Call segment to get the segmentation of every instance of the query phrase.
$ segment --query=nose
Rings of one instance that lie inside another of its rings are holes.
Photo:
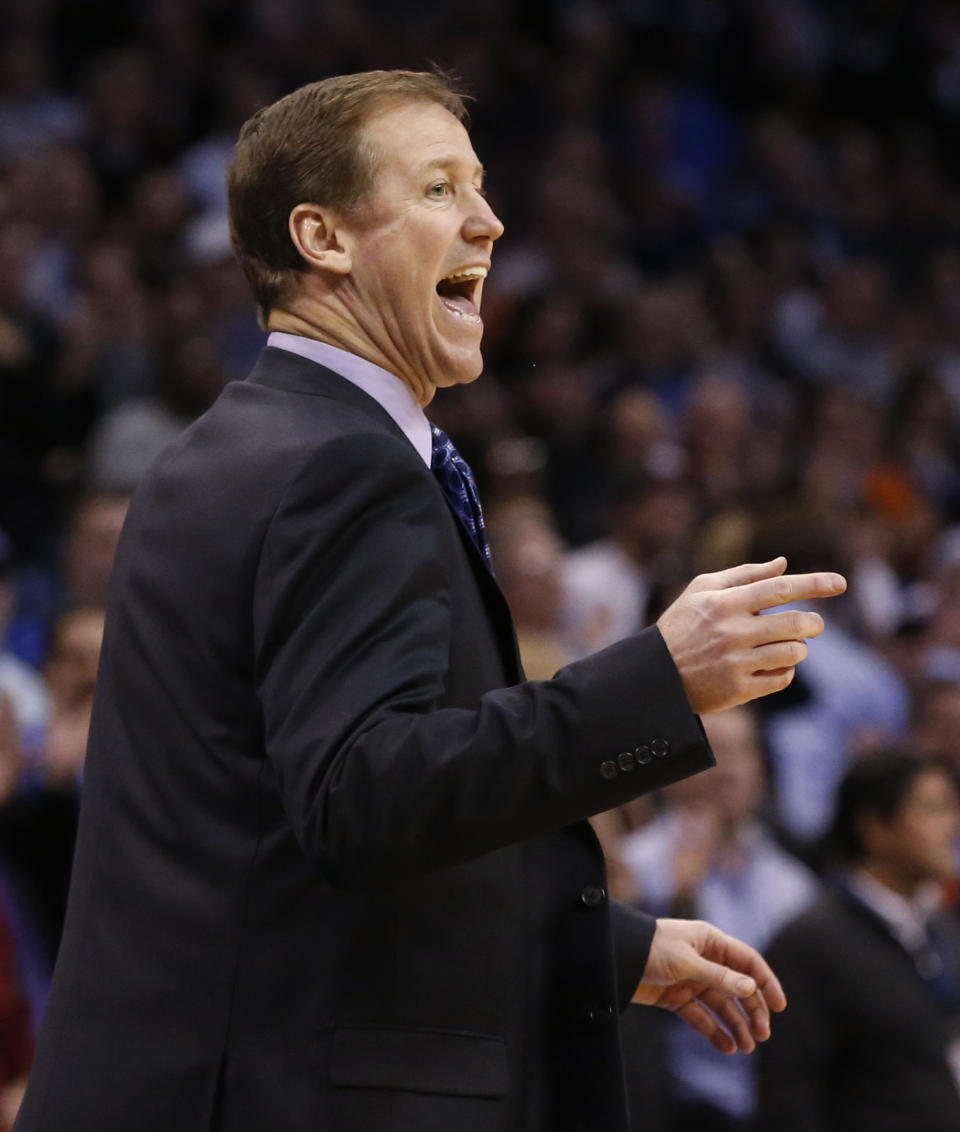
[[[503,234],[504,226],[490,205],[488,200],[480,193],[476,192],[473,197],[474,203],[464,223],[464,238],[470,241],[485,240],[495,241]]]

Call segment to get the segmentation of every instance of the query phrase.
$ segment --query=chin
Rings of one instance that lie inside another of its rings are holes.
[[[456,358],[450,358],[440,379],[436,383],[437,387],[448,387],[460,384],[469,384],[476,380],[483,372],[483,359],[481,354],[479,350],[467,356],[460,356]]]

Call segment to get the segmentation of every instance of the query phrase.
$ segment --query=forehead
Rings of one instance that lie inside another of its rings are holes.
[[[390,106],[373,116],[364,126],[363,137],[377,155],[378,180],[388,177],[413,177],[428,173],[435,168],[448,168],[469,179],[481,177],[483,171],[465,128],[455,116],[437,103],[418,101]]]

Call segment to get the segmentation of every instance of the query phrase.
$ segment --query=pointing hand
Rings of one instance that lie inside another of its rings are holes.
[[[791,609],[761,617],[763,611],[779,605],[838,596],[846,590],[846,580],[833,572],[785,575],[786,559],[781,557],[763,564],[748,564],[696,577],[656,622],[677,667],[693,712],[702,714],[735,706],[785,688],[792,681],[796,667],[807,655],[806,639],[818,636],[825,624],[818,613]]]

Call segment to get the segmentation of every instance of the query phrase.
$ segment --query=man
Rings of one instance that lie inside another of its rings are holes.
[[[706,717],[703,725],[718,764],[712,771],[681,781],[664,792],[666,805],[655,819],[624,837],[619,853],[636,886],[640,906],[653,914],[701,917],[758,949],[764,949],[775,932],[812,902],[820,889],[815,875],[778,845],[759,816],[766,786],[758,725],[749,707],[738,707]],[[671,1025],[667,1031],[670,1052],[673,1132],[720,1132],[749,1127],[756,1094],[753,1059],[726,1059],[686,1027]]]
[[[849,868],[840,884],[780,933],[768,950],[792,996],[792,1006],[759,1061],[758,1129],[766,1132],[840,1132],[870,1128],[871,1132],[953,1132],[960,1124],[960,938],[955,919],[941,910],[939,885],[955,877],[954,844],[960,829],[960,799],[947,768],[905,750],[891,750],[867,757],[849,770],[840,788],[833,836]]]
[[[92,729],[70,911],[37,1063],[17,1128],[30,1130],[415,1132],[626,1127],[615,1009],[632,995],[675,1009],[725,1048],[753,1048],[783,993],[757,953],[705,925],[649,921],[607,904],[602,857],[584,816],[710,765],[711,757],[695,714],[783,687],[823,621],[813,614],[754,616],[771,603],[841,590],[837,575],[782,578],[783,560],[698,580],[656,628],[539,683],[522,683],[509,616],[485,557],[482,523],[468,471],[421,413],[437,389],[480,374],[480,290],[501,225],[486,202],[457,96],[437,76],[392,72],[342,77],[303,88],[254,116],[242,131],[229,181],[234,242],[272,336],[258,366],[166,453],[138,490],[118,553]]]

